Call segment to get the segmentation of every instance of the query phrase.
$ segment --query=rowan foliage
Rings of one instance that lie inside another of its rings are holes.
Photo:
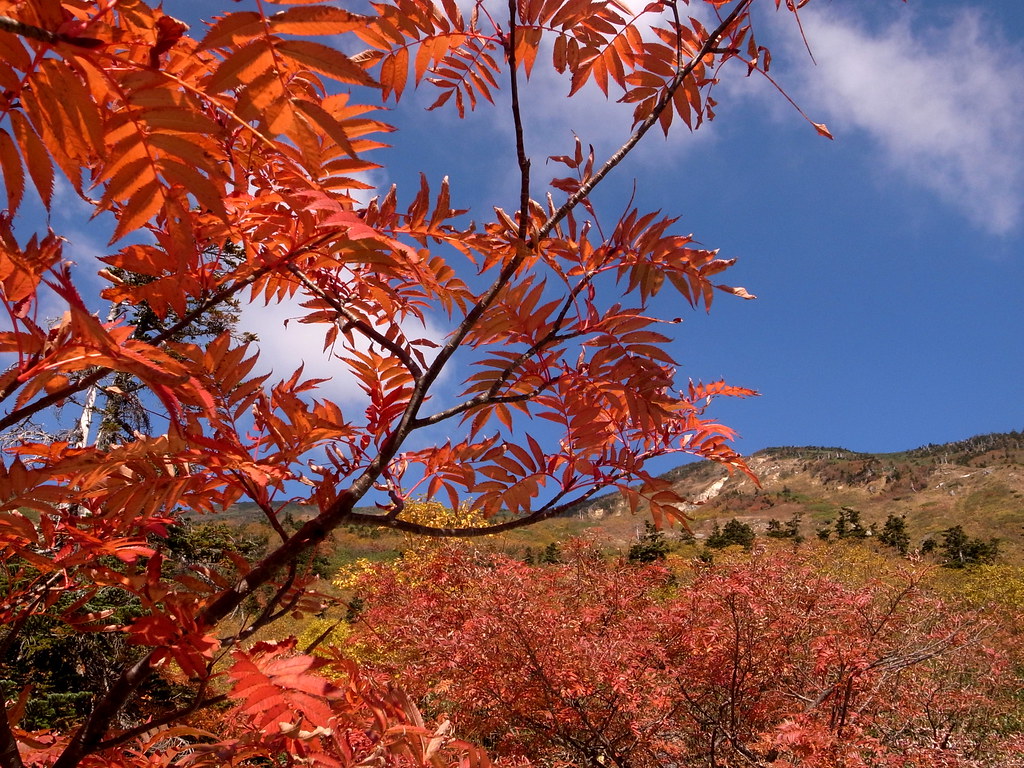
[[[748,299],[746,290],[717,282],[732,262],[679,233],[673,216],[630,208],[617,220],[602,220],[588,196],[652,127],[697,126],[713,117],[713,88],[732,61],[741,74],[767,73],[771,57],[755,38],[750,0],[652,3],[637,12],[617,1],[535,0],[462,9],[450,0],[380,0],[357,11],[299,0],[258,0],[193,28],[142,0],[0,0],[0,288],[3,307],[0,429],[6,446],[0,473],[1,652],[8,652],[41,614],[67,631],[115,633],[133,651],[71,724],[42,733],[21,723],[32,687],[3,691],[8,717],[0,717],[0,766],[237,763],[257,756],[283,764],[482,759],[466,745],[457,758],[444,734],[417,724],[415,713],[350,670],[339,684],[318,682],[318,663],[287,644],[246,648],[254,633],[280,617],[319,611],[321,602],[308,592],[313,551],[341,524],[380,525],[417,534],[476,536],[543,520],[612,485],[655,517],[680,516],[677,496],[643,468],[650,459],[683,452],[747,471],[728,442],[733,433],[706,414],[714,398],[753,393],[721,382],[681,382],[650,300],[666,289],[705,309],[719,290]],[[520,194],[503,208],[468,213],[456,180],[423,178],[416,189],[373,190],[367,180],[391,131],[385,112],[413,87],[436,88],[433,108],[463,111],[501,102],[513,126]],[[578,142],[554,159],[569,175],[539,183],[531,174],[527,80],[541,66],[565,76],[568,95],[592,86],[635,105],[633,134],[602,164]],[[278,381],[256,373],[257,348],[227,331],[200,341],[195,332],[241,303],[301,301],[301,332],[316,333],[365,392],[365,407],[345,410],[300,369]],[[240,499],[255,503],[275,537],[262,554],[234,558],[230,568],[167,568],[163,540],[183,515],[218,515]],[[65,233],[51,229],[60,188],[112,225],[100,264],[73,264],[64,257]],[[95,391],[145,411],[98,444],[60,430],[56,409],[88,409]],[[447,527],[409,518],[405,501],[423,495],[478,512],[491,524]],[[181,705],[155,718],[135,706],[154,678],[171,674],[191,692]],[[122,590],[139,606],[130,619],[91,609],[102,590]],[[223,705],[235,708],[220,730],[187,725]],[[285,523],[286,509],[297,502],[311,511],[296,531]],[[446,327],[439,340],[411,330],[430,317]],[[465,380],[454,395],[439,385],[447,373]],[[373,733],[358,745],[338,734]],[[804,2],[774,7],[794,17]]]

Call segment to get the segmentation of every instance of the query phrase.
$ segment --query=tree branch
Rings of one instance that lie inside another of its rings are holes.
[[[597,184],[629,154],[636,145],[657,121],[666,108],[670,108],[674,94],[704,57],[712,53],[727,31],[747,9],[753,0],[742,0],[728,16],[717,26],[701,47],[684,66],[677,71],[671,82],[654,108],[622,146],[611,155],[598,171],[579,187],[541,226],[534,235],[535,241],[542,239],[573,209],[594,190]]]
[[[430,388],[482,316],[514,276],[538,242],[582,200],[628,154],[670,104],[672,96],[702,58],[710,53],[752,0],[742,0],[714,32],[687,65],[678,71],[655,109],[622,147],[547,220],[540,231],[529,237],[529,160],[526,156],[518,95],[515,55],[515,0],[510,5],[509,63],[511,70],[518,160],[521,174],[519,242],[492,284],[474,304],[433,361],[416,382],[400,420],[361,475],[325,509],[264,558],[233,586],[210,601],[196,618],[200,628],[212,627],[231,613],[250,594],[273,579],[275,574],[320,542],[343,521],[363,522],[421,534],[459,538],[487,535],[530,525],[566,511],[571,502],[561,502],[568,491],[561,491],[543,507],[523,517],[494,525],[461,529],[424,527],[410,522],[353,512],[354,505],[370,490],[417,424],[415,418]],[[92,712],[53,767],[70,768],[104,744],[103,737],[119,710],[153,670],[154,650],[123,671],[108,691],[96,699]],[[332,231],[273,264],[261,267],[251,276],[224,288],[153,341],[160,344],[205,312],[270,271],[284,265],[335,236]],[[107,372],[101,371],[19,410],[0,420],[1,430],[91,385]],[[587,500],[600,489],[596,485],[575,498],[571,504]],[[603,486],[617,479],[606,478]]]
[[[5,701],[0,701],[0,721],[0,768],[24,768],[17,742],[8,719],[8,713]]]
[[[564,513],[571,507],[585,501],[619,478],[610,478],[600,486],[594,486],[570,501],[559,503],[568,491],[561,492],[539,509],[532,512],[525,516],[488,526],[476,526],[460,528],[436,527],[414,523],[404,520],[390,518],[386,516],[355,512],[351,512],[346,519],[351,522],[388,528],[421,536],[445,538],[472,538],[500,533],[528,526]]]
[[[518,232],[519,239],[524,242],[528,240],[529,226],[530,177],[531,162],[525,151],[525,141],[520,102],[516,54],[517,20],[517,7],[516,0],[509,0],[509,31],[506,50],[510,73],[510,94],[516,144],[517,156],[521,179],[520,190],[520,216]]]
[[[114,718],[130,697],[147,678],[152,671],[152,662],[157,649],[153,649],[125,670],[106,693],[95,700],[94,706],[86,721],[75,734],[52,768],[71,768],[78,765],[85,756],[95,751]]]
[[[345,318],[347,324],[355,328],[371,341],[376,343],[396,357],[410,372],[414,379],[418,379],[422,374],[422,370],[403,347],[389,339],[383,334],[353,314],[335,297],[330,295],[311,280],[296,265],[292,264],[287,268],[309,291],[328,304],[340,315]]]
[[[61,38],[56,34],[47,30],[16,20],[6,16],[0,16],[0,31],[7,32],[48,44],[56,44],[61,42]]]
[[[530,401],[556,384],[563,377],[555,376],[529,392],[512,395],[501,396],[488,392],[479,394],[470,400],[424,418],[416,419],[413,428],[418,428],[436,424],[475,408],[498,404],[509,404]]]
[[[172,339],[204,314],[250,285],[269,272],[319,247],[330,240],[337,233],[331,232],[322,235],[311,242],[287,254],[276,262],[259,267],[250,275],[223,288],[183,317],[178,323],[160,333],[147,343],[156,346]],[[34,402],[17,409],[0,419],[0,432],[45,409],[61,402],[95,384],[114,369],[107,367],[100,367],[91,373],[73,382]]]
[[[271,623],[282,616],[290,612],[301,596],[302,592],[298,589],[285,606],[279,610],[274,610],[281,602],[293,585],[297,574],[297,567],[294,560],[288,564],[289,569],[288,576],[274,595],[270,598],[257,618],[235,636],[232,642],[238,642],[249,637],[265,625]]]
[[[510,396],[506,398],[498,398],[497,393],[516,369],[537,353],[553,343],[568,340],[583,335],[583,331],[562,335],[558,335],[576,298],[593,280],[593,274],[587,274],[571,289],[548,332],[505,368],[497,379],[488,390],[463,403],[427,417],[415,419],[412,424],[413,429],[438,423],[479,406],[502,402],[521,402],[532,398],[544,391],[554,384],[560,377],[555,377],[524,396]]]
[[[96,746],[100,750],[116,747],[146,734],[205,708],[227,701],[228,697],[224,694],[217,695],[206,699],[202,699],[202,694],[205,690],[205,684],[198,692],[192,703],[185,707],[175,710],[160,717],[125,731],[116,736],[101,742]]]

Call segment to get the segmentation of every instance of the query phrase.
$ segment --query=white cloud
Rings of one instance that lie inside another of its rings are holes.
[[[855,129],[867,133],[879,146],[886,165],[933,192],[980,228],[995,234],[1005,234],[1020,226],[1024,209],[1024,51],[1001,40],[996,19],[983,17],[978,11],[962,10],[937,22],[935,14],[926,19],[923,11],[902,13],[900,19],[880,29],[872,29],[862,20],[839,14],[830,6],[827,10],[805,11],[801,17],[818,66],[807,65],[797,80],[796,99],[814,118],[823,113],[836,136]]]
[[[390,185],[384,169],[380,168],[350,174],[351,179],[370,185],[372,189],[350,189],[345,191],[361,206],[366,206],[373,198],[382,197]]]
[[[303,324],[298,320],[309,311],[300,306],[303,296],[297,295],[278,304],[264,305],[261,299],[243,307],[238,330],[255,333],[259,338],[260,359],[254,372],[260,374],[271,373],[273,379],[286,379],[302,364],[304,379],[318,378],[331,379],[329,383],[321,385],[322,394],[343,403],[364,403],[366,397],[344,359],[344,348],[339,344],[332,349],[323,349],[327,326],[322,324]],[[436,343],[443,341],[444,332],[428,321],[426,325],[411,321],[401,325],[409,340],[425,338]],[[369,349],[369,344],[363,339],[356,347],[361,350]],[[425,348],[424,353],[431,359],[431,349]]]
[[[66,230],[61,233],[65,240],[62,252],[63,257],[73,262],[77,265],[83,280],[96,280],[96,284],[102,287],[107,287],[108,283],[96,277],[96,271],[105,266],[99,260],[112,252],[94,233],[82,228]]]

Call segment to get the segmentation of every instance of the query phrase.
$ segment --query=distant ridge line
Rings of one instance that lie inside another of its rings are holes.
[[[819,453],[836,453],[851,457],[907,455],[913,457],[927,457],[942,452],[962,453],[967,452],[975,453],[1005,448],[1016,449],[1024,448],[1024,432],[1012,431],[1006,432],[984,433],[960,440],[937,444],[933,443],[900,451],[888,452],[858,451],[838,446],[773,446],[764,448],[750,454],[751,457],[767,454],[788,458],[803,458],[806,454]]]

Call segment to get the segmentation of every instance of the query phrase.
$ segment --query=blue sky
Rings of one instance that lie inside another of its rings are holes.
[[[744,452],[770,445],[827,444],[868,451],[889,451],[964,438],[976,433],[1024,429],[1024,299],[1024,140],[1024,7],[1012,2],[962,3],[834,2],[804,21],[818,65],[812,67],[792,39],[777,48],[778,77],[813,120],[828,123],[837,140],[820,141],[768,90],[721,111],[721,139],[683,160],[697,173],[735,180],[707,191],[691,227],[728,254],[739,256],[735,279],[760,296],[758,302],[720,302],[708,318],[692,319],[684,344],[694,375],[718,376],[759,389],[762,398],[722,408],[721,415],[742,432]]]
[[[654,135],[610,177],[596,198],[604,212],[620,210],[637,184],[637,205],[681,216],[679,228],[738,261],[726,280],[760,296],[751,303],[720,294],[709,315],[686,310],[668,297],[659,307],[667,316],[684,315],[674,347],[684,378],[719,379],[759,390],[761,398],[718,403],[713,413],[740,432],[743,453],[774,445],[838,445],[862,451],[895,451],[991,431],[1024,430],[1024,299],[1024,7],[1016,0],[971,2],[834,0],[810,4],[802,16],[816,63],[811,61],[790,20],[770,14],[760,19],[759,38],[773,46],[773,74],[813,121],[828,123],[836,141],[823,140],[767,82],[735,72],[720,85],[718,118],[695,134]],[[420,169],[434,181],[450,175],[455,200],[486,214],[491,204],[514,210],[517,181],[506,107],[484,108],[462,123],[449,114],[420,109],[434,98],[427,88],[387,117],[399,126],[394,149],[381,156],[390,166],[376,181],[411,188]],[[573,129],[605,157],[626,134],[629,111],[594,92],[566,101],[566,83],[535,77],[525,90],[528,150],[534,159],[535,178],[544,178],[543,157],[571,149]]]
[[[718,88],[718,118],[695,134],[676,129],[667,140],[654,133],[606,182],[594,199],[607,215],[624,207],[636,184],[636,205],[680,216],[678,228],[737,262],[725,280],[760,296],[749,303],[721,293],[707,317],[666,295],[657,309],[686,321],[671,329],[683,379],[724,379],[760,391],[760,398],[719,403],[712,414],[739,431],[743,453],[774,445],[838,445],[862,451],[893,451],[990,432],[1024,429],[1024,299],[1024,7],[1016,0],[953,2],[949,0],[816,0],[801,13],[816,65],[789,20],[771,13],[759,19],[759,40],[773,48],[773,74],[811,119],[828,124],[836,141],[823,140],[767,82],[733,71]],[[483,108],[462,123],[450,114],[422,109],[434,99],[427,86],[385,117],[399,127],[393,147],[375,158],[387,166],[371,181],[412,191],[421,170],[436,184],[443,175],[452,179],[454,201],[486,216],[493,204],[515,210],[517,182],[507,107]],[[627,135],[630,110],[590,91],[568,102],[566,82],[536,75],[526,88],[528,150],[540,179],[557,173],[542,158],[571,151],[573,130],[603,158]],[[318,352],[322,340],[294,323],[282,332],[278,321],[298,311],[285,307],[248,312],[245,321],[261,334],[267,364],[286,377],[301,359],[313,375],[328,371]],[[80,228],[69,251],[82,265],[103,250],[104,237]],[[165,9],[193,22],[223,9],[194,0],[170,0]],[[82,211],[67,206],[54,215],[68,223]],[[333,391],[344,399],[350,389],[340,380]]]
[[[718,119],[699,132],[655,136],[610,178],[599,199],[608,211],[622,207],[636,179],[638,206],[680,215],[680,228],[739,262],[726,278],[760,296],[751,303],[720,294],[708,316],[662,303],[666,315],[684,314],[675,348],[684,375],[706,380],[720,377],[761,391],[761,398],[717,404],[714,413],[741,433],[744,453],[772,445],[838,445],[862,451],[892,451],[989,432],[1024,429],[1024,167],[1024,8],[1016,0],[981,3],[837,1],[811,4],[802,16],[817,65],[811,62],[792,26],[764,18],[760,34],[774,46],[773,74],[813,120],[828,123],[836,141],[821,139],[767,82],[750,79],[720,86]],[[533,157],[566,151],[571,127],[606,154],[627,123],[617,106],[590,93],[581,112],[557,92],[531,82],[532,94],[550,109],[527,126]],[[434,154],[436,173],[449,173],[455,185],[475,184],[486,199],[514,200],[511,180],[492,177],[476,143],[459,140]],[[406,129],[427,141],[445,133],[446,118],[420,114]]]

